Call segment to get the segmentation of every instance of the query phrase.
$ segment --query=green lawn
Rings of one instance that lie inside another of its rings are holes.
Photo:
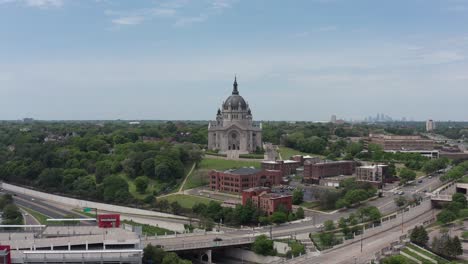
[[[209,169],[220,170],[226,170],[234,168],[251,167],[261,168],[260,167],[260,162],[256,161],[233,160],[218,159],[214,159],[207,158],[203,159],[199,166],[199,169],[206,169],[211,170]]]
[[[135,226],[142,226],[142,233],[150,236],[159,235],[157,236],[163,235],[167,235],[176,233],[175,232],[170,230],[154,226],[146,224],[142,224],[132,221],[127,220],[123,220],[122,223],[129,224]]]
[[[314,156],[322,158],[324,158],[324,156],[323,155],[311,154],[305,153],[291,148],[285,147],[281,147],[280,146],[279,151],[283,160],[287,160],[291,157],[295,155],[307,155]]]
[[[122,177],[127,180],[127,181],[129,185],[129,191],[134,197],[139,199],[143,199],[147,196],[154,193],[155,192],[159,193],[164,191],[165,189],[170,187],[173,190],[177,190],[177,186],[170,186],[168,183],[154,179],[150,179],[148,188],[147,188],[145,193],[141,193],[137,192],[136,187],[134,183],[134,179],[129,178],[126,174],[121,174]]]
[[[260,168],[260,162],[256,161],[233,160],[229,160],[210,158],[205,158],[199,165],[192,173],[188,178],[183,189],[186,190],[202,186],[209,184],[208,175],[209,171],[214,169],[215,170],[221,170],[221,171],[230,169],[246,167],[251,167]]]
[[[32,216],[43,225],[48,224],[47,219],[51,217],[49,217],[36,211],[29,208],[23,207],[21,207],[21,208]]]
[[[210,170],[206,169],[195,169],[192,173],[188,178],[184,186],[183,190],[186,190],[202,186],[208,185],[209,183],[208,174]]]
[[[177,194],[176,195],[172,195],[161,198],[159,199],[163,199],[166,200],[170,203],[176,201],[184,208],[189,208],[191,209],[195,204],[202,203],[207,204],[211,201],[215,201],[213,200],[208,198],[193,196],[189,195]]]
[[[468,183],[468,175],[466,175],[462,177],[459,181],[461,183]]]
[[[339,232],[335,233],[335,241],[338,243],[331,247],[326,247],[321,244],[320,235],[319,233],[312,234],[312,239],[314,243],[315,243],[319,250],[322,250],[331,248],[335,246],[343,243],[343,234],[344,233]]]
[[[416,178],[418,178],[426,175],[427,174],[420,170],[413,170],[416,174]],[[396,163],[395,165],[397,169],[400,169],[406,167],[404,164],[400,163]]]
[[[407,246],[412,249],[429,257],[435,260],[440,264],[443,264],[450,263],[449,261],[431,252],[420,248],[411,244],[408,244]]]
[[[409,249],[405,248],[406,249],[401,250],[405,253],[411,256],[420,261],[424,264],[433,264],[432,262],[411,251]]]

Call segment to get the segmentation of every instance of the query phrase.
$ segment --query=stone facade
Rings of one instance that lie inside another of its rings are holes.
[[[226,153],[233,151],[242,154],[254,152],[258,149],[262,149],[262,129],[260,123],[255,123],[252,119],[252,114],[249,106],[242,96],[239,95],[238,86],[236,78],[233,85],[233,90],[232,95],[227,98],[222,104],[222,108],[217,110],[216,121],[210,121],[208,128],[208,149],[218,151],[221,153]]]

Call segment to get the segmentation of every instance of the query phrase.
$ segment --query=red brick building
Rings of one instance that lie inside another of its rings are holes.
[[[269,187],[276,185],[282,184],[282,172],[278,170],[270,170],[250,168],[241,168],[236,170],[220,171],[213,170],[209,173],[210,183],[210,189],[218,191],[227,192],[241,193],[243,190],[255,187],[260,187],[264,186]]]
[[[352,175],[355,170],[355,161],[325,161],[317,163],[309,162],[304,163],[304,172],[303,178],[305,182],[310,183],[314,183],[318,184],[321,179],[327,177],[332,177],[342,175]]]
[[[292,211],[292,195],[287,195],[272,193],[270,188],[259,187],[257,188],[251,188],[243,191],[242,196],[242,204],[246,205],[249,200],[251,200],[253,205],[257,208],[264,212],[268,215],[270,215],[277,211],[281,206],[289,212]]]
[[[261,164],[262,169],[269,170],[277,170],[281,171],[282,175],[282,176],[286,176],[291,175],[296,173],[296,169],[301,166],[301,162],[300,161],[290,160],[277,160],[275,161],[262,161]]]

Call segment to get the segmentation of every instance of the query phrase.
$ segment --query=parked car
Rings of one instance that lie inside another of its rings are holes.
[[[217,237],[213,239],[214,242],[218,242],[223,240],[222,239],[218,237]]]

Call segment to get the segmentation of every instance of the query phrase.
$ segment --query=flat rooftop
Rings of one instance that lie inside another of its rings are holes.
[[[250,167],[243,167],[245,168],[233,169],[225,171],[225,173],[240,175],[249,175],[258,173],[262,171],[261,169],[258,169]]]

